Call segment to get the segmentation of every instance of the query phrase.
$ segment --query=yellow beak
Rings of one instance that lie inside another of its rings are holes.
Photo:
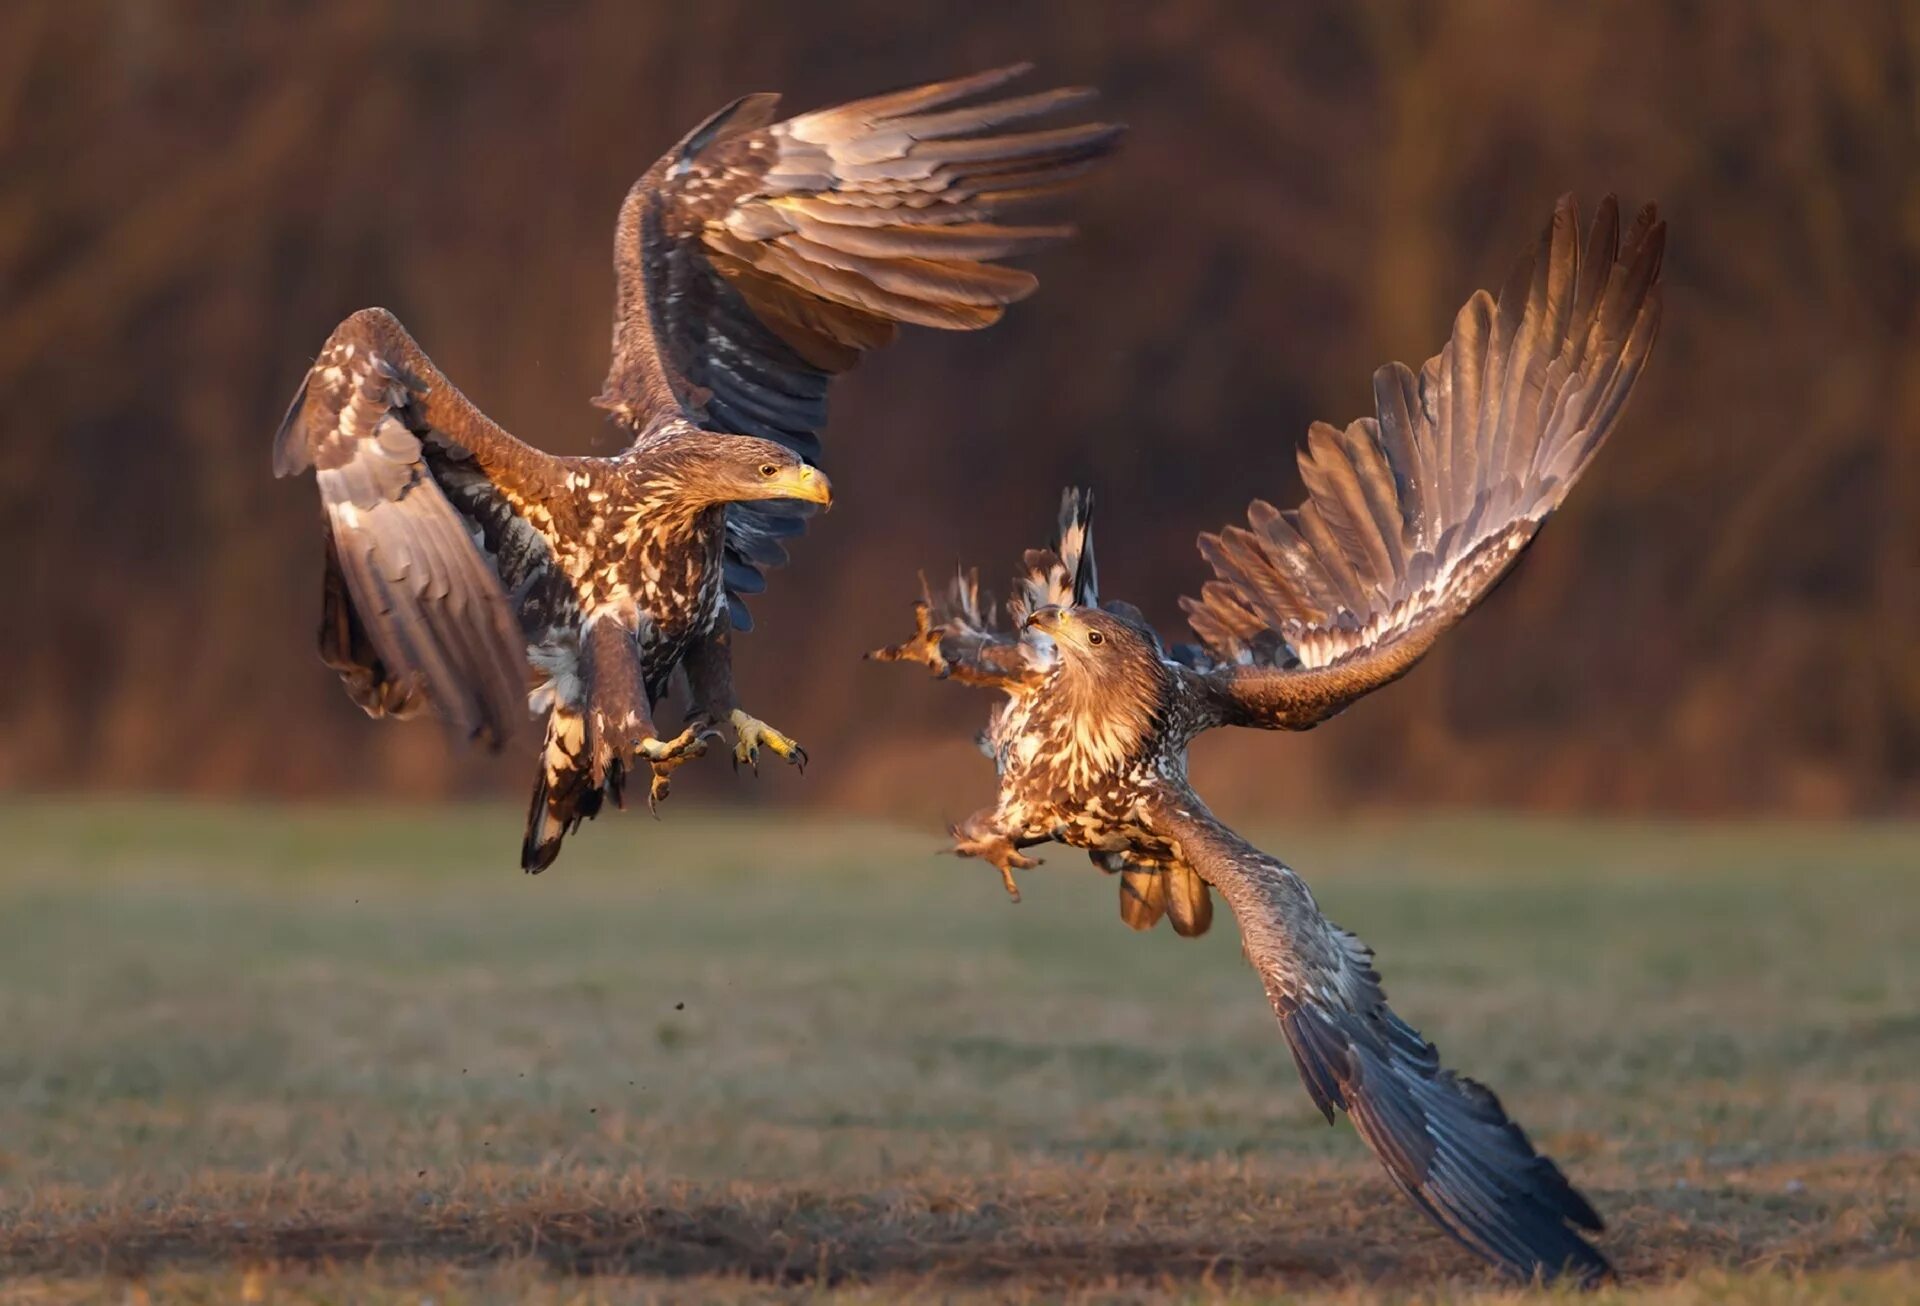
[[[831,483],[825,474],[812,466],[803,465],[783,472],[776,482],[782,492],[780,497],[812,502],[830,508],[832,501]]]

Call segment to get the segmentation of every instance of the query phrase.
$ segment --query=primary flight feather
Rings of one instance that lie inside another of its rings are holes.
[[[749,95],[714,113],[641,177],[622,204],[614,240],[617,289],[612,362],[597,402],[623,427],[631,443],[615,457],[556,457],[502,431],[448,382],[389,312],[363,309],[333,331],[296,395],[274,443],[275,474],[315,472],[326,520],[321,654],[370,716],[409,716],[431,703],[455,735],[498,747],[530,709],[546,716],[545,742],[521,855],[533,872],[553,862],[564,836],[621,794],[631,771],[647,771],[650,803],[665,795],[671,770],[700,753],[722,724],[734,728],[736,760],[755,764],[762,749],[804,766],[798,743],[739,708],[731,679],[732,632],[751,629],[745,603],[831,490],[817,463],[830,379],[891,338],[900,322],[964,331],[989,326],[1036,285],[1033,275],[997,262],[1069,234],[1065,227],[1008,225],[999,219],[1012,204],[1057,193],[1113,149],[1120,129],[1104,123],[1034,124],[1090,96],[1078,88],[981,100],[1026,69],[1016,66],[773,121],[777,96]],[[653,716],[678,674],[690,697],[686,728],[667,736]]]
[[[1299,875],[1219,822],[1187,783],[1187,745],[1217,725],[1306,730],[1403,674],[1505,575],[1611,433],[1650,351],[1658,325],[1664,226],[1649,206],[1621,240],[1617,205],[1607,199],[1582,243],[1572,200],[1562,199],[1540,240],[1495,298],[1479,292],[1461,309],[1446,347],[1417,372],[1393,363],[1374,374],[1375,414],[1343,429],[1316,424],[1300,461],[1306,501],[1288,512],[1256,500],[1246,523],[1199,539],[1216,577],[1183,604],[1200,644],[1166,647],[1132,606],[1100,597],[1094,564],[1090,496],[1068,491],[1053,549],[1029,551],[1001,626],[968,575],[916,605],[916,637],[873,656],[925,663],[938,674],[1005,692],[981,741],[999,771],[999,798],[955,828],[957,852],[991,861],[1017,898],[1013,871],[1035,864],[1021,850],[1052,840],[1087,850],[1097,866],[1118,874],[1122,919],[1141,930],[1166,917],[1183,936],[1210,928],[1213,890],[1225,896],[1309,1094],[1328,1118],[1343,1110],[1407,1198],[1462,1244],[1517,1275],[1598,1279],[1610,1266],[1583,1234],[1601,1229],[1600,1217],[1484,1087],[1441,1066],[1436,1050],[1390,1009],[1368,947],[1324,917]]]

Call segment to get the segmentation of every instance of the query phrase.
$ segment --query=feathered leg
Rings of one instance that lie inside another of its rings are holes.
[[[581,672],[586,695],[585,750],[591,778],[620,804],[625,775],[639,763],[647,763],[652,774],[648,801],[652,807],[666,794],[665,775],[685,762],[703,754],[713,733],[699,723],[691,723],[672,739],[660,739],[651,711],[651,701],[643,676],[635,633],[613,620],[591,622],[582,641]]]
[[[613,621],[604,619],[590,624],[582,633],[577,652],[570,649],[557,666],[551,687],[536,694],[552,696],[540,774],[534,787],[522,852],[522,868],[535,874],[553,863],[565,836],[599,813],[607,799],[623,807],[626,776],[642,764],[653,774],[648,803],[652,807],[665,793],[664,773],[703,753],[711,733],[691,725],[674,739],[664,740],[657,735],[633,633]]]

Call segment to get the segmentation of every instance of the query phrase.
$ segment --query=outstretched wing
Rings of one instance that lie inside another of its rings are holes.
[[[868,656],[881,661],[921,661],[964,682],[1003,688],[1025,677],[1030,667],[1021,639],[1021,627],[1030,613],[1039,607],[1097,603],[1097,584],[1092,535],[1093,494],[1090,489],[1070,488],[1063,492],[1057,529],[1051,548],[1027,550],[1023,556],[1024,571],[1014,577],[1003,624],[997,604],[981,591],[977,569],[962,570],[937,591],[922,577],[922,600],[916,604],[917,631],[913,640],[871,652]]]
[[[959,573],[938,594],[922,586],[932,610],[932,623],[943,631],[942,650],[952,656],[986,644],[1017,645],[1025,619],[1039,607],[1084,604],[1097,607],[1097,571],[1092,537],[1093,490],[1071,487],[1063,491],[1055,535],[1049,548],[1025,550],[1022,571],[1013,578],[1006,604],[1006,624],[1002,625],[994,602],[980,593],[977,569]]]
[[[1099,606],[1097,572],[1092,532],[1094,500],[1092,489],[1071,487],[1063,490],[1054,540],[1048,549],[1029,549],[1023,554],[1024,573],[1016,577],[1008,603],[1010,620],[1016,630],[1035,609],[1045,606]]]
[[[1216,572],[1199,599],[1182,599],[1190,624],[1207,647],[1221,718],[1233,724],[1305,729],[1402,674],[1509,570],[1609,436],[1649,354],[1661,315],[1660,273],[1665,227],[1648,205],[1621,244],[1617,203],[1606,199],[1580,251],[1576,210],[1570,197],[1561,199],[1535,250],[1518,264],[1496,301],[1482,290],[1459,311],[1448,345],[1416,374],[1398,363],[1374,374],[1376,414],[1343,430],[1316,423],[1299,461],[1308,498],[1298,509],[1281,513],[1262,500],[1250,506],[1248,525],[1200,537],[1200,550]]]
[[[1153,828],[1171,842],[1181,859],[1228,899],[1239,927],[1246,955],[1259,976],[1309,1092],[1330,1123],[1336,1109],[1346,1112],[1397,1186],[1429,1217],[1468,1248],[1520,1277],[1568,1275],[1588,1282],[1610,1274],[1608,1261],[1575,1230],[1601,1231],[1602,1219],[1549,1158],[1540,1154],[1490,1090],[1441,1066],[1436,1049],[1389,1008],[1367,945],[1323,917],[1306,885],[1290,868],[1252,847],[1199,804],[1164,799],[1148,815]]]
[[[455,735],[498,746],[527,713],[527,644],[513,606],[538,586],[552,559],[544,539],[518,519],[523,494],[538,483],[549,459],[500,430],[449,384],[390,314],[371,308],[349,318],[331,335],[293,400],[274,441],[275,474],[314,470],[326,518],[328,574],[321,651],[368,713],[405,715],[425,693]]]
[[[665,420],[684,416],[708,430],[771,438],[816,461],[829,380],[893,337],[898,322],[965,331],[990,325],[1038,284],[1033,274],[998,263],[1071,233],[1065,226],[1008,226],[997,220],[1011,204],[1055,194],[1113,148],[1120,128],[1101,123],[1009,130],[1089,99],[1086,89],[1065,89],[969,104],[1027,70],[1019,66],[888,94],[772,123],[777,96],[745,96],[701,125],[636,183],[623,206],[616,238],[619,293],[612,364],[599,402],[643,437]],[[764,587],[760,569],[785,562],[781,540],[804,529],[805,507],[756,503],[729,508],[729,587],[737,624],[747,624],[739,597]]]

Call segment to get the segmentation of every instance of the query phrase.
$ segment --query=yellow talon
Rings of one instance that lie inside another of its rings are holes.
[[[756,770],[760,749],[765,748],[804,771],[808,758],[806,751],[793,739],[740,709],[733,709],[730,719],[736,731],[734,754],[736,769],[742,762]]]

